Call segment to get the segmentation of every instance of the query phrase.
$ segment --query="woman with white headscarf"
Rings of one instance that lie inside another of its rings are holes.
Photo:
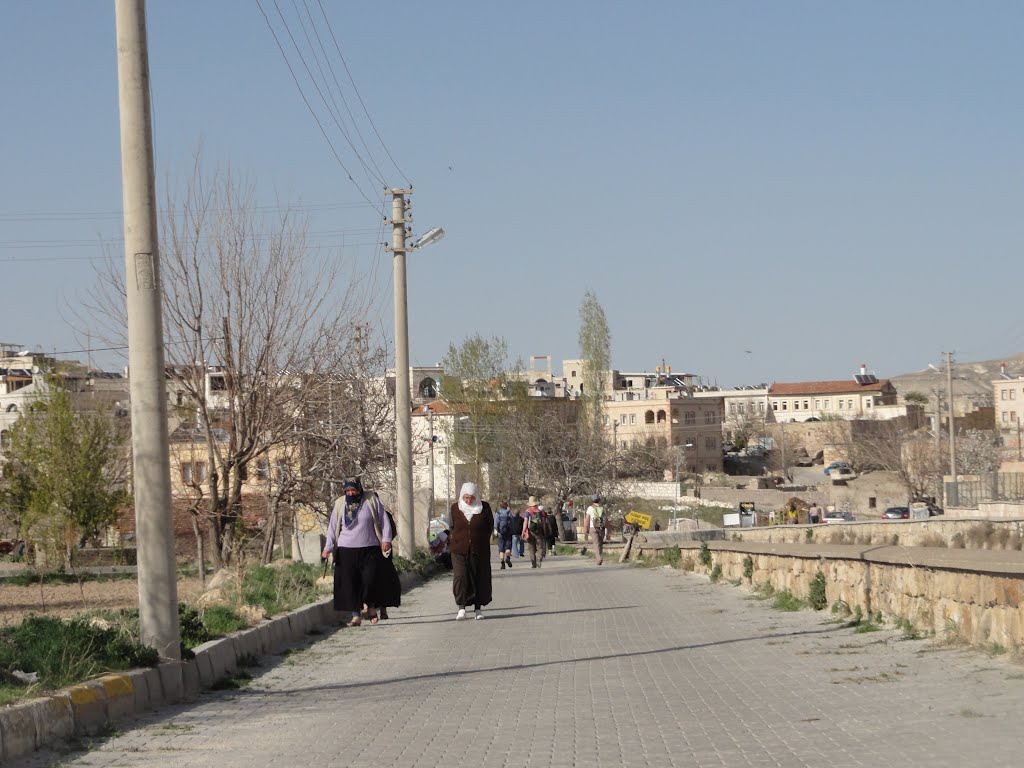
[[[459,609],[455,620],[466,619],[466,606],[473,605],[478,620],[483,618],[481,607],[491,602],[492,596],[490,554],[490,540],[494,525],[492,512],[488,503],[480,500],[477,485],[468,481],[462,487],[458,501],[452,505],[450,512],[452,524],[449,544],[453,568],[453,593]]]

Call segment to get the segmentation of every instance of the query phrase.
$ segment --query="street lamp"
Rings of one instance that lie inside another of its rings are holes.
[[[389,191],[392,196],[392,237],[395,328],[395,357],[396,392],[395,401],[396,437],[396,478],[399,515],[401,522],[399,526],[399,553],[411,559],[415,548],[413,494],[411,392],[409,366],[407,277],[406,272],[406,252],[423,247],[439,240],[445,233],[441,227],[432,228],[407,247],[406,241],[410,234],[405,225],[411,221],[406,196],[412,193],[411,189],[394,188]]]

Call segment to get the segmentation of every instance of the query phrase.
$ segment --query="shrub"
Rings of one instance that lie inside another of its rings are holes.
[[[753,561],[751,555],[746,555],[743,560],[743,575],[748,581],[752,581],[753,571]]]
[[[822,610],[827,606],[826,585],[826,580],[824,574],[819,570],[812,579],[809,592],[808,602],[814,610]]]
[[[710,573],[710,580],[713,582],[717,582],[721,578],[722,574],[722,568],[720,564],[715,564],[712,569]]]
[[[802,609],[804,604],[800,599],[796,597],[788,590],[783,590],[778,592],[771,606],[777,610],[789,612],[794,612]]]
[[[677,546],[672,546],[662,551],[661,556],[665,563],[673,567],[678,567],[681,560],[681,549]]]
[[[182,648],[189,650],[214,638],[214,634],[205,626],[202,618],[196,609],[184,603],[179,603],[179,620]]]
[[[962,532],[957,531],[950,539],[949,546],[950,548],[961,549],[965,549],[965,538]]]
[[[811,542],[814,537],[814,528],[806,528],[805,531],[805,538],[807,542]]]
[[[712,564],[712,557],[710,549],[707,542],[702,542],[699,552],[698,559],[701,564],[706,568],[711,568]]]

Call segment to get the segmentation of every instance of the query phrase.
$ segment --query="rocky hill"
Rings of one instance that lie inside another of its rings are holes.
[[[964,406],[971,405],[964,410],[970,410],[987,405],[992,405],[993,381],[1000,377],[1000,364],[1005,362],[1007,375],[1014,378],[1024,376],[1024,352],[998,360],[975,362],[953,362],[953,387],[955,399]],[[889,377],[898,391],[901,399],[909,392],[919,392],[931,398],[935,390],[945,393],[947,385],[946,369],[940,366],[937,370],[930,367],[920,371]]]

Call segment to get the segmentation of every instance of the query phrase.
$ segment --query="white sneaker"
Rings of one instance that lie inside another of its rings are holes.
[[[464,620],[466,617],[466,612],[465,608],[460,608],[456,616],[456,620]]]
[[[476,611],[475,609],[475,619],[477,620],[481,620],[485,617],[484,616],[481,610],[477,609]]]

